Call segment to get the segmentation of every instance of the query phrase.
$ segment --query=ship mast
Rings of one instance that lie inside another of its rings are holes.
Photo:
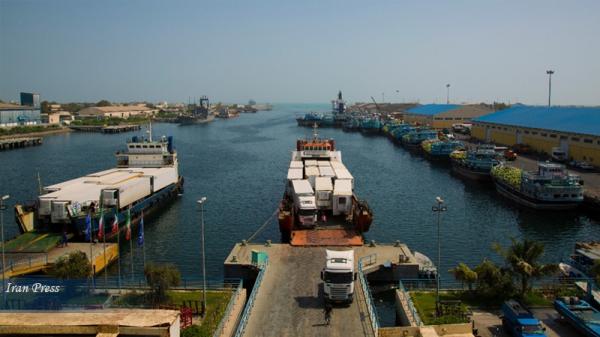
[[[313,139],[316,140],[318,139],[318,135],[317,128],[318,127],[317,123],[314,123],[313,128]]]

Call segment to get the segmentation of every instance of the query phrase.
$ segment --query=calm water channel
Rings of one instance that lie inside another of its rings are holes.
[[[185,193],[168,207],[146,221],[146,247],[147,261],[172,262],[180,268],[184,277],[200,277],[201,269],[199,213],[195,200],[206,195],[205,216],[207,243],[207,274],[210,279],[221,279],[222,263],[235,242],[248,238],[275,210],[281,197],[290,157],[296,139],[310,134],[312,130],[296,126],[295,115],[312,110],[327,110],[328,104],[276,105],[273,111],[247,114],[233,120],[218,120],[207,125],[183,126],[172,124],[158,124],[153,127],[155,135],[173,135],[180,162],[180,173],[185,177]],[[343,154],[343,160],[355,178],[355,189],[360,198],[367,199],[374,211],[375,221],[366,239],[381,242],[401,241],[432,258],[436,257],[436,219],[431,210],[436,195],[446,199],[448,210],[442,217],[442,270],[447,270],[460,261],[474,265],[487,256],[497,259],[490,247],[493,242],[508,243],[511,237],[526,237],[544,242],[547,248],[546,260],[556,261],[570,253],[576,240],[600,239],[600,221],[579,213],[559,213],[543,214],[519,209],[501,199],[492,188],[466,182],[451,175],[447,167],[435,165],[396,146],[384,137],[368,137],[335,129],[321,129],[321,136],[334,138]],[[115,166],[114,154],[134,133],[107,135],[91,133],[72,133],[45,137],[43,146],[0,152],[0,193],[11,195],[10,204],[35,198],[38,189],[37,172],[44,186]],[[256,237],[255,241],[280,240],[276,219]],[[19,233],[10,207],[5,214],[5,230],[9,238]],[[134,248],[134,267],[141,272],[142,258],[140,249]],[[124,270],[129,270],[130,250],[125,244],[122,262]]]

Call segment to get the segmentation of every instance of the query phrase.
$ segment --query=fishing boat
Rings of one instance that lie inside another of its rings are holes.
[[[562,275],[568,278],[577,279],[587,278],[587,276],[583,272],[567,263],[562,262],[558,264],[558,267]]]
[[[120,225],[128,219],[137,219],[143,212],[147,214],[181,193],[183,189],[183,179],[178,172],[178,160],[172,137],[163,136],[156,140],[152,139],[151,126],[148,138],[135,136],[127,142],[125,150],[116,152],[117,166],[114,168],[90,174],[63,182],[44,187],[41,194],[33,205],[15,205],[16,217],[22,232],[32,231],[53,232],[70,232],[81,239],[87,229],[88,222],[98,223],[101,216],[112,223],[116,219]],[[99,226],[95,225],[92,231],[97,231]],[[107,232],[107,238],[115,233]]]
[[[390,132],[390,137],[395,143],[400,144],[401,144],[403,136],[411,132],[416,130],[416,127],[412,126],[408,124],[403,124],[393,128]]]
[[[288,172],[284,195],[280,204],[278,218],[283,241],[290,241],[294,245],[316,244],[321,245],[359,245],[363,243],[362,234],[368,231],[373,219],[373,213],[366,202],[358,199],[354,191],[354,179],[342,161],[341,151],[336,150],[334,139],[323,139],[318,137],[315,125],[313,137],[308,139],[297,139],[296,148],[293,152]]]
[[[521,169],[502,164],[493,167],[491,171],[492,177],[498,192],[505,197],[521,205],[531,208],[541,210],[567,210],[577,208],[583,201],[583,188],[580,183],[581,179],[577,176],[567,172],[564,165],[560,164],[546,162],[544,163],[538,163],[538,172],[528,172]]]
[[[416,260],[419,265],[419,272],[420,278],[431,279],[435,279],[437,276],[437,269],[430,258],[424,254],[414,250],[413,254]]]
[[[596,264],[600,263],[600,242],[596,241],[590,241],[588,242],[576,242],[573,253],[567,263],[573,268],[581,272],[586,277],[592,276],[592,269]]]
[[[373,116],[371,117],[367,117],[361,120],[360,127],[360,131],[365,134],[379,134],[381,130],[382,124],[381,120],[377,117]]]
[[[418,128],[414,130],[407,133],[403,135],[401,143],[406,149],[418,151],[421,147],[420,146],[423,141],[433,139],[437,139],[438,135],[436,131],[429,129],[424,129]]]
[[[314,125],[320,125],[322,121],[323,117],[323,114],[314,112],[310,112],[301,117],[295,119],[297,120],[298,126],[308,126],[312,127]]]
[[[343,125],[343,131],[351,132],[360,130],[360,121],[357,117],[351,116],[346,119],[346,120]]]
[[[481,145],[472,150],[462,151],[460,150],[454,151],[450,156],[453,172],[463,177],[474,180],[481,181],[491,181],[491,169],[500,163],[498,154],[495,150],[494,145]]]
[[[431,140],[426,140],[421,143],[421,147],[426,157],[432,160],[442,161],[446,161],[450,160],[450,154],[455,151],[460,149],[464,149],[464,143],[460,141],[456,140],[441,139],[429,139]]]
[[[600,311],[593,307],[586,301],[573,297],[568,297],[566,298],[560,298],[554,301],[554,307],[559,314],[576,329],[585,336],[592,337],[600,337]]]

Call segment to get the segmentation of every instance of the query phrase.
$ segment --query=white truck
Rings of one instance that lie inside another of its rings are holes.
[[[326,250],[326,265],[321,274],[321,278],[324,284],[324,296],[326,301],[331,302],[341,302],[350,303],[353,301],[356,276],[354,269],[354,251],[350,250],[342,251]]]
[[[551,157],[553,161],[561,163],[566,162],[568,158],[567,152],[565,150],[560,147],[553,147],[552,150]]]
[[[323,209],[330,210],[332,207],[332,200],[333,188],[332,179],[329,177],[316,177],[315,186],[315,190],[316,202],[318,209]]]
[[[308,180],[302,179],[304,180],[292,180],[293,197],[294,205],[294,211],[298,217],[299,225],[305,227],[311,227],[316,225],[317,219],[317,210],[315,196],[312,186]]]

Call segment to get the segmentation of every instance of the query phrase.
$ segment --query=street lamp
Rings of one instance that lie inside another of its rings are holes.
[[[437,225],[438,229],[437,238],[437,249],[438,251],[437,266],[436,281],[437,279],[436,294],[436,312],[439,313],[439,301],[440,303],[439,296],[440,286],[441,250],[440,237],[440,233],[441,213],[447,211],[447,207],[444,206],[444,202],[442,198],[438,196],[436,200],[437,205],[432,206],[432,211],[437,213]]]
[[[0,198],[0,226],[2,246],[2,288],[4,301],[3,302],[3,309],[6,305],[5,276],[6,269],[5,256],[5,249],[4,230],[4,226],[3,219],[4,211],[6,207],[4,202],[11,197],[9,195],[5,195]]]
[[[553,70],[547,70],[546,72],[549,76],[549,89],[548,96],[548,108],[552,107],[551,106],[551,78],[555,71]]]
[[[450,84],[446,84],[447,92],[447,104],[449,104],[449,92]]]
[[[204,212],[203,208],[204,202],[208,199],[205,197],[203,197],[196,202],[200,205],[201,219],[202,253],[202,263],[203,285],[203,294],[201,310],[202,310],[202,316],[206,315],[206,279],[205,256],[205,244],[204,221]]]

